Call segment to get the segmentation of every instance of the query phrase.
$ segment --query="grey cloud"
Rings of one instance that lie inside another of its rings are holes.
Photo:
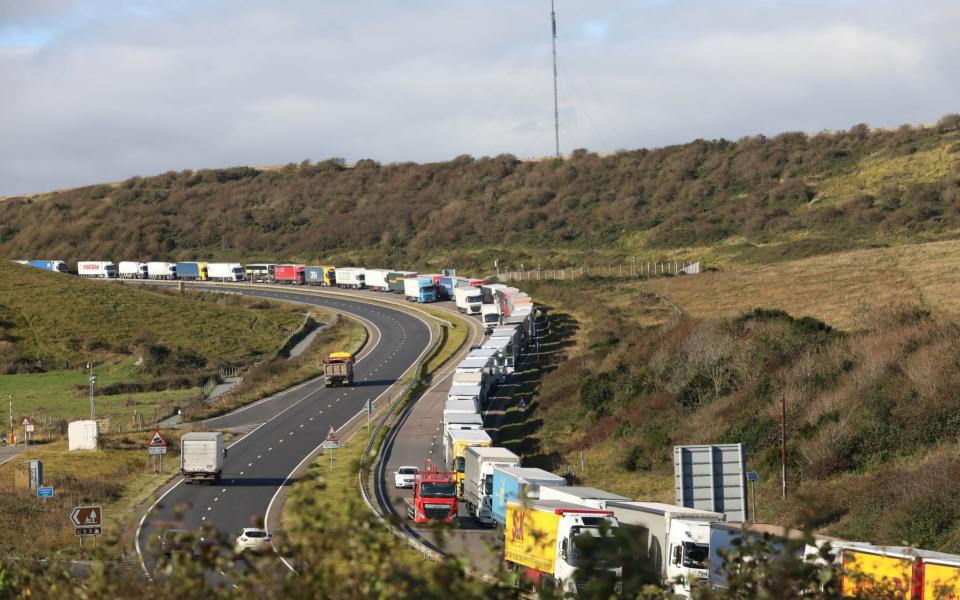
[[[0,49],[0,194],[36,191],[180,169],[246,164],[263,165],[339,156],[390,161],[449,159],[459,154],[541,156],[553,151],[548,5],[519,2],[381,2],[298,2],[287,3],[221,2],[163,4],[165,10],[117,10],[104,20],[78,20],[41,49]],[[779,2],[748,0],[738,3],[702,1],[626,2],[610,0],[585,3],[559,1],[561,80],[561,134],[563,150],[584,146],[599,151],[683,142],[696,137],[738,137],[755,133],[842,128],[863,121],[879,126],[928,121],[958,109],[960,43],[954,33],[960,14],[955,2],[916,1],[908,14],[893,0]],[[37,25],[60,20],[63,12],[102,10],[100,5],[48,1],[46,10],[14,17]],[[1,16],[13,3],[0,3]]]

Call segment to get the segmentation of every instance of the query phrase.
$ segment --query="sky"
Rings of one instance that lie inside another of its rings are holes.
[[[383,163],[441,161],[461,155],[539,157],[554,153],[549,0],[254,1],[236,0],[0,0],[0,195],[29,193],[181,170],[245,165],[262,166],[341,157],[351,162],[368,157]],[[933,122],[960,107],[960,1],[939,0],[557,0],[560,152],[583,148],[599,152],[789,131],[839,130],[862,122],[880,128]]]

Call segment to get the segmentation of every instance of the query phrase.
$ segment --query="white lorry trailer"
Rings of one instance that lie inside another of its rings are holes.
[[[118,265],[118,269],[119,277],[125,279],[146,279],[148,275],[147,268],[147,264],[134,261],[121,261]]]
[[[469,287],[454,287],[454,298],[456,306],[459,312],[464,313],[469,315],[480,314],[482,304],[481,299],[482,299],[480,290],[476,287],[471,286]]]
[[[208,280],[222,282],[236,282],[245,280],[244,267],[239,263],[208,263]]]
[[[630,557],[625,566],[625,580],[659,584],[665,582],[671,584],[675,594],[690,596],[691,586],[705,584],[708,580],[707,560],[711,553],[711,523],[725,521],[725,514],[654,502],[607,502],[607,509],[612,510],[633,547],[625,549],[625,554]]]
[[[387,276],[391,271],[386,269],[364,269],[364,281],[367,288],[376,291],[380,291],[384,292],[389,291],[388,287]]]
[[[468,447],[465,454],[463,487],[465,500],[468,512],[478,520],[482,525],[491,527],[495,525],[492,514],[493,476],[493,469],[497,467],[506,468],[520,466],[520,458],[514,453],[506,448],[496,447]]]
[[[109,261],[78,261],[78,275],[82,277],[91,278],[101,278],[108,279],[117,278],[117,269],[113,262]]]
[[[547,500],[556,500],[599,509],[606,509],[608,502],[617,501],[629,501],[629,498],[595,488],[579,486],[568,486],[556,487],[546,486],[540,488],[540,499]]]
[[[158,280],[172,280],[176,278],[176,270],[175,263],[163,262],[147,262],[148,277],[149,279]]]
[[[337,267],[335,271],[335,278],[337,287],[353,289],[365,289],[365,268],[343,267]]]
[[[181,438],[181,474],[186,482],[204,480],[220,481],[223,465],[227,452],[223,444],[223,434],[219,432],[192,432],[184,434]]]

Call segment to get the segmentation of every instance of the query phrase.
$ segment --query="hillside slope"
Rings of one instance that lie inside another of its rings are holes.
[[[301,324],[303,315],[265,303],[254,304],[235,296],[213,295],[206,297],[182,296],[52,273],[0,260],[0,369],[8,369],[39,361],[47,367],[58,368],[65,362],[112,361],[136,354],[143,357],[145,370],[154,367],[159,371],[174,368],[189,373],[197,369],[209,369],[221,364],[245,364],[271,357],[285,338]]]
[[[629,256],[682,256],[723,261],[765,262],[900,241],[952,237],[960,230],[960,131],[955,120],[944,118],[939,127],[873,131],[860,124],[845,132],[813,135],[786,133],[769,139],[759,136],[736,141],[704,140],[653,150],[628,151],[602,157],[578,150],[571,158],[524,163],[509,155],[477,159],[465,156],[444,163],[382,165],[365,160],[348,169],[337,159],[264,170],[246,167],[160,175],[0,202],[0,255],[12,258],[109,259],[194,258],[333,260],[427,268],[445,265],[491,268],[494,256],[510,263],[545,264]]]

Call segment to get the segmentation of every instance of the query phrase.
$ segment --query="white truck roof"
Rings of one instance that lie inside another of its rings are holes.
[[[181,442],[194,440],[195,441],[215,441],[217,438],[222,437],[223,434],[219,432],[190,432],[182,435]]]
[[[452,430],[447,433],[453,441],[481,442],[488,442],[492,443],[492,440],[486,432],[482,430]]]
[[[545,487],[541,488],[541,499],[553,499],[574,502],[589,500],[628,501],[629,498],[616,494],[595,488],[580,486],[565,486],[561,487]]]
[[[455,411],[476,414],[476,405],[473,400],[461,399],[449,399],[445,401],[444,412],[451,411]]]
[[[483,417],[476,413],[453,412],[453,413],[443,415],[447,424],[457,424],[461,425],[470,424],[483,425]]]
[[[479,357],[467,357],[458,364],[457,369],[482,369],[491,366],[491,361],[489,356],[483,356]]]
[[[478,447],[474,446],[468,448],[466,452],[476,454],[480,457],[486,459],[515,460],[519,460],[519,457],[513,452],[505,448],[492,446],[490,447]]]
[[[673,518],[702,519],[720,522],[725,520],[725,514],[716,512],[657,502],[627,501],[615,501],[608,503],[608,508],[615,508],[655,514],[668,514]]]
[[[490,350],[499,351],[503,349],[513,341],[509,338],[505,337],[499,337],[497,338],[489,339],[483,343],[482,348],[486,350]]]
[[[542,485],[553,485],[558,484],[562,485],[566,483],[566,478],[540,468],[524,467],[497,467],[502,472],[514,478],[527,483],[532,483]]]
[[[527,508],[542,511],[569,513],[583,513],[600,516],[613,516],[611,511],[597,509],[567,502],[555,500],[533,499],[528,499],[524,505]],[[522,502],[518,499],[509,499],[508,503],[518,504]],[[541,487],[541,493],[544,488]]]
[[[484,347],[472,350],[471,350],[466,358],[487,358],[495,356],[499,350],[496,348],[487,348]]]
[[[481,394],[482,390],[481,386],[477,385],[458,385],[452,385],[448,393],[448,396],[478,396]]]

